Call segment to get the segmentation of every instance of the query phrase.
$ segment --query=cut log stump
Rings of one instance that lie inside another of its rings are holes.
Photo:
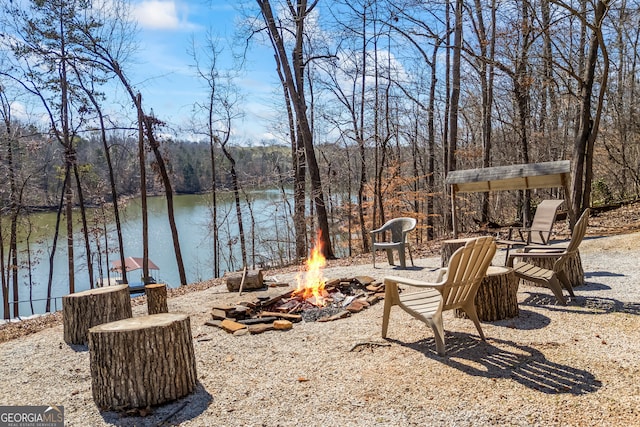
[[[197,381],[196,364],[189,317],[183,314],[171,313],[158,314],[132,318],[104,324],[91,328],[89,334],[90,369],[92,380],[92,392],[95,403],[102,410],[122,410],[156,405],[183,397],[194,390]]]
[[[226,281],[227,288],[229,292],[238,292],[242,283],[242,289],[246,291],[260,289],[264,288],[264,283],[262,270],[247,270],[245,275],[245,271],[233,272],[229,272],[225,273],[224,277]],[[242,281],[244,276],[244,282]]]
[[[62,299],[63,311],[64,341],[69,344],[86,344],[88,340],[88,330],[94,326],[123,319],[132,317],[132,311],[128,284],[113,286],[107,286],[66,295]]]
[[[494,321],[516,317],[518,316],[519,310],[517,297],[518,281],[513,270],[508,267],[490,266],[485,277],[482,281],[475,298],[476,313],[481,321]],[[455,309],[455,317],[467,317],[465,312],[460,309]]]
[[[160,283],[156,283],[154,284],[149,284],[145,285],[145,291],[147,298],[148,314],[150,314],[168,313],[167,292],[166,284]]]
[[[465,246],[467,242],[474,238],[461,238],[459,239],[454,239],[444,240],[441,247],[441,267],[447,267],[450,259],[454,252],[461,247]]]

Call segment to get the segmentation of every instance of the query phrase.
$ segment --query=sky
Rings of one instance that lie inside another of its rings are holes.
[[[196,78],[193,55],[188,52],[195,45],[203,48],[208,34],[218,39],[221,47],[226,51],[221,57],[220,69],[231,67],[230,47],[236,32],[236,22],[240,19],[232,0],[132,0],[133,13],[138,25],[140,47],[130,74],[132,82],[142,94],[144,106],[152,108],[155,116],[168,123],[179,134],[189,138],[187,129],[194,102],[205,100],[208,93],[204,82]],[[243,95],[242,108],[245,117],[237,119],[233,134],[234,143],[243,144],[273,138],[268,132],[268,118],[276,113],[269,107],[269,100],[277,83],[273,54],[270,47],[254,44],[250,49],[245,71],[235,82]]]

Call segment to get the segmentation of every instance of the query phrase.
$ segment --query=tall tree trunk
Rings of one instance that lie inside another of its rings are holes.
[[[447,163],[447,172],[456,170],[456,155],[458,135],[458,117],[460,92],[461,70],[462,24],[462,20],[463,0],[456,0],[455,5],[455,15],[454,38],[452,62],[451,67],[452,85],[450,97],[449,117],[448,154]],[[457,233],[457,230],[453,230],[455,220],[451,217],[452,223],[447,225],[447,227]],[[446,189],[447,195],[451,189]]]
[[[241,249],[242,266],[247,268],[247,254],[245,241],[245,237],[240,199],[240,188],[237,175],[236,166],[236,161],[226,147],[226,143],[221,143],[221,147],[224,154],[230,164],[230,171],[232,182],[232,187],[235,201],[236,215],[238,223],[239,234]]]
[[[529,150],[528,131],[530,102],[529,77],[529,51],[531,40],[531,31],[532,25],[530,17],[529,0],[523,0],[521,4],[522,6],[522,39],[516,65],[514,80],[514,94],[518,111],[518,127],[520,135],[520,147],[521,161],[525,164],[529,163]],[[524,190],[523,195],[522,222],[526,226],[530,226],[531,210],[531,197],[530,190]]]
[[[142,253],[143,263],[142,283],[145,284],[149,281],[149,243],[148,220],[147,180],[146,175],[146,163],[144,129],[145,118],[142,109],[138,107],[138,159],[140,175],[140,188],[141,206],[142,232],[143,254]],[[136,96],[136,105],[142,106],[142,98],[140,92]],[[123,263],[122,270],[126,270]]]
[[[590,204],[590,196],[592,177],[593,147],[598,132],[602,108],[608,77],[608,58],[601,30],[603,20],[607,12],[608,2],[600,0],[596,5],[591,37],[587,59],[584,70],[584,75],[580,84],[580,95],[581,101],[580,110],[579,131],[576,136],[573,149],[571,200],[573,217],[570,223],[573,227],[577,218]],[[595,117],[592,111],[592,100],[595,77],[599,54],[600,47],[603,55],[603,71]]]
[[[354,118],[354,125],[358,127],[356,131],[360,165],[360,171],[358,183],[358,217],[360,230],[362,241],[362,249],[363,253],[369,252],[369,235],[365,218],[365,202],[366,200],[365,189],[367,181],[366,166],[366,154],[364,128],[365,114],[366,88],[367,52],[367,12],[366,5],[362,15],[362,39],[361,62],[360,101],[359,124]],[[354,94],[355,92],[355,83],[354,85]]]
[[[65,190],[64,185],[68,184],[70,171],[67,169],[65,172],[65,178],[63,182],[63,186],[56,214],[56,219],[51,250],[49,256],[49,264],[47,288],[47,296],[45,312],[50,312],[51,306],[52,290],[53,282],[54,262],[60,230],[61,218],[63,214],[63,210],[65,197]]]
[[[213,239],[213,270],[214,278],[220,277],[219,243],[218,213],[217,196],[216,168],[215,149],[216,139],[214,135],[214,91],[211,90],[209,99],[208,118],[208,129],[209,145],[210,163],[212,171],[211,187],[212,189],[212,217]]]
[[[305,18],[315,6],[317,1],[307,10],[307,0],[302,0],[289,10],[294,14],[296,26],[295,31],[295,45],[293,49],[291,63],[289,61],[286,49],[275,20],[269,0],[256,0],[260,8],[283,73],[295,114],[297,126],[304,145],[306,159],[311,185],[311,190],[317,217],[323,254],[327,258],[335,258],[330,238],[328,218],[323,192],[320,172],[314,149],[312,132],[307,114],[307,108],[304,93],[304,72],[305,64],[303,56],[303,39],[305,35],[304,28]]]
[[[82,224],[83,225],[82,230],[85,246],[85,250],[87,261],[87,268],[90,288],[94,289],[94,274],[91,245],[90,246],[89,230],[86,213],[83,190],[82,190],[80,176],[76,161],[73,167],[74,174],[78,196],[79,205]]]
[[[148,142],[154,154],[159,173],[165,189],[168,219],[171,231],[173,244],[181,286],[188,285],[180,246],[179,237],[175,217],[175,213],[173,199],[173,190],[165,162],[160,150],[159,144],[155,137],[154,129],[154,125],[156,121],[152,116],[145,116],[145,129]],[[138,108],[142,109],[141,104]]]
[[[159,144],[154,135],[154,127],[158,122],[155,118],[145,115],[141,101],[139,101],[123,71],[120,67],[117,61],[110,57],[108,52],[102,51],[103,58],[114,72],[131,98],[136,107],[136,111],[144,116],[144,131],[150,146],[154,154],[159,173],[164,186],[166,199],[168,220],[172,236],[172,239],[181,286],[187,285],[186,274],[180,246],[178,232],[175,220],[175,216],[173,198],[173,190],[164,159],[160,150]]]
[[[431,79],[429,92],[427,126],[428,132],[428,154],[427,187],[427,201],[426,214],[427,236],[428,240],[432,240],[435,238],[434,221],[433,217],[436,211],[435,206],[435,199],[434,195],[436,191],[435,186],[435,171],[436,155],[435,132],[435,107],[436,95],[437,73],[437,66],[436,68],[439,47],[443,40],[438,38],[434,44],[431,62]]]
[[[495,0],[491,1],[491,36],[488,37],[484,21],[483,10],[480,0],[475,0],[474,2],[478,25],[478,37],[481,57],[480,60],[480,78],[482,95],[482,131],[483,153],[483,161],[482,166],[486,168],[491,166],[492,130],[493,90],[494,72],[494,66],[493,66],[495,47],[496,17],[496,11]],[[482,193],[481,210],[481,221],[485,222],[489,221],[489,192]]]

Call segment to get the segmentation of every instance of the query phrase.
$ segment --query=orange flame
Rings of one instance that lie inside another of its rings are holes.
[[[305,300],[317,306],[322,306],[326,305],[325,296],[326,298],[325,285],[325,281],[321,270],[326,264],[326,260],[322,252],[322,244],[320,238],[320,232],[318,232],[317,242],[306,262],[306,272],[301,272],[296,276],[297,284],[297,289],[292,293],[292,297],[299,295]]]

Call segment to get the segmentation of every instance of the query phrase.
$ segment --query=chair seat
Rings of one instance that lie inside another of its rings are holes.
[[[514,265],[513,269],[516,274],[524,275],[531,280],[535,281],[536,279],[541,280],[549,280],[554,274],[553,270],[546,269],[529,263],[521,262]]]
[[[440,292],[434,289],[428,289],[423,291],[400,295],[399,301],[400,299],[400,305],[406,308],[418,313],[426,318],[431,318],[438,310],[442,300],[442,296]]]
[[[376,242],[375,244],[374,242],[374,247],[381,249],[393,248],[397,248],[403,246],[405,242]]]

